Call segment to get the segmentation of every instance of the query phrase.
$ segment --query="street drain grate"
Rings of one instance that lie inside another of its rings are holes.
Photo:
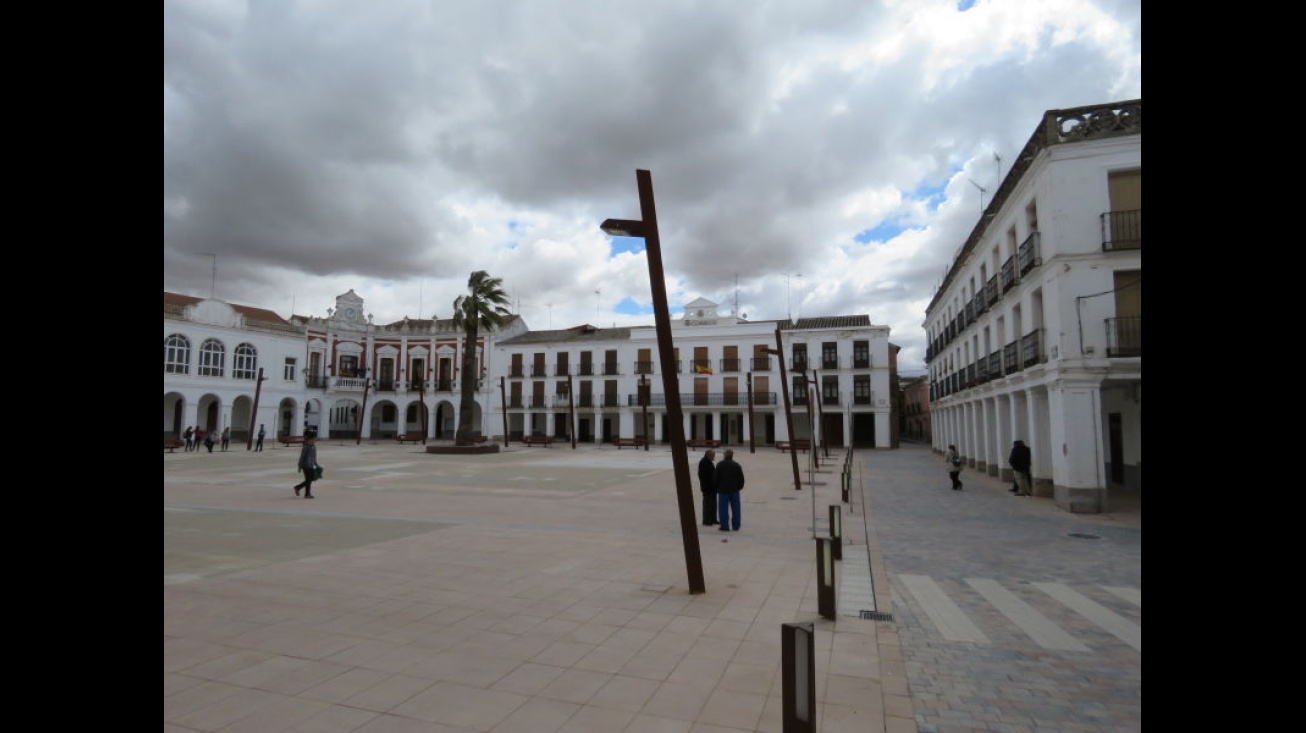
[[[882,621],[892,621],[892,614],[883,612],[868,610],[861,610],[859,614],[862,619]]]
[[[1070,533],[1068,536],[1081,539],[1090,539],[1094,540],[1101,538],[1097,535],[1085,533]]]

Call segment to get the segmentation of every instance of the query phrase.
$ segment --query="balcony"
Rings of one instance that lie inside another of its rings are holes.
[[[579,366],[578,371],[578,376],[594,376],[594,365],[591,363],[582,362]]]
[[[1101,216],[1103,241],[1102,246],[1103,251],[1136,250],[1141,250],[1141,209],[1134,210],[1105,212]]]
[[[752,371],[763,372],[769,372],[771,369],[769,357],[755,357],[751,359],[751,367]]]
[[[1107,356],[1112,358],[1121,357],[1141,357],[1141,316],[1106,319],[1107,351]]]
[[[1023,276],[1035,267],[1041,265],[1040,246],[1040,234],[1036,231],[1030,234],[1018,248],[1017,255],[1020,276]]]
[[[396,383],[394,379],[382,379],[377,381],[376,386],[377,391],[382,392],[396,392]]]
[[[835,370],[839,369],[839,365],[837,356],[823,356],[821,364],[822,364],[821,368],[824,370]]]
[[[634,363],[634,374],[639,375],[650,375],[654,374],[654,362],[648,361],[638,361]]]
[[[310,374],[306,376],[306,387],[312,389],[325,389],[328,385],[327,378],[320,374]]]
[[[524,373],[523,368],[519,365],[515,365],[510,368],[508,376],[511,378],[524,378]]]
[[[689,364],[690,368],[690,372],[694,374],[709,375],[713,373],[712,364],[711,359],[692,359]]]
[[[823,393],[821,397],[821,404],[824,406],[836,406],[840,405],[840,399],[838,391],[831,393]]]
[[[741,368],[741,360],[736,358],[725,358],[720,361],[722,372],[729,373],[739,372]]]
[[[864,394],[855,391],[853,399],[853,405],[868,405],[872,404],[872,398],[870,393],[868,392]]]
[[[532,365],[530,373],[530,377],[545,377],[549,376],[547,367],[543,365]]]
[[[442,378],[437,381],[436,386],[436,392],[453,392],[453,383],[452,379],[446,379]]]
[[[748,405],[748,393],[729,392],[731,393],[681,393],[680,398],[683,407],[701,407],[744,406]],[[753,404],[757,406],[776,405],[776,394],[772,392],[754,392],[753,397]],[[666,407],[665,394],[656,393],[649,396],[649,407]],[[638,394],[629,394],[627,398],[627,406],[637,407],[641,405]]]
[[[1003,262],[1000,273],[1001,289],[1002,293],[1005,293],[1017,284],[1015,256]]]
[[[989,279],[985,285],[983,290],[984,300],[984,306],[986,310],[990,306],[998,301],[1000,296],[1000,291],[998,283],[998,277],[994,276]]]
[[[559,364],[554,367],[554,376],[569,376],[570,372],[570,365],[564,364]]]
[[[603,375],[608,376],[616,376],[620,374],[618,365],[615,363],[605,363],[603,366]]]
[[[805,371],[808,367],[808,362],[805,356],[796,356],[791,359],[790,369],[794,371]]]
[[[509,398],[508,408],[517,408],[519,409],[524,407],[523,400],[522,396],[518,395],[514,395]]]
[[[871,360],[869,355],[855,355],[852,359],[852,369],[867,369],[871,368]]]

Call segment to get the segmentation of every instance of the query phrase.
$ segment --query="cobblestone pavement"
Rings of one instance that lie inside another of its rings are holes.
[[[1112,497],[1108,513],[1089,515],[1063,512],[1048,497],[1015,497],[1004,482],[972,470],[962,472],[965,490],[952,492],[941,457],[921,445],[906,445],[896,452],[857,452],[865,470],[870,516],[892,592],[892,615],[899,631],[917,727],[921,733],[958,733],[964,731],[1083,733],[1141,730],[1141,503],[1137,497]]]

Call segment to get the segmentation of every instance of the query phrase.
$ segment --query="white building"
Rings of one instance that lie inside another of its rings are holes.
[[[404,320],[378,327],[364,312],[363,299],[351,291],[340,296],[325,318],[298,316],[282,319],[269,311],[165,292],[165,436],[177,436],[190,424],[218,431],[229,424],[240,441],[251,423],[267,424],[269,436],[298,435],[311,425],[324,437],[385,438],[397,433],[422,434],[433,440],[452,439],[457,426],[463,334],[448,320]],[[753,322],[717,313],[717,304],[699,298],[685,307],[685,317],[672,321],[677,383],[688,437],[712,438],[734,445],[813,437],[829,446],[896,447],[891,382],[894,360],[887,327],[872,325],[866,315]],[[477,432],[497,440],[539,434],[601,443],[616,437],[652,436],[655,442],[668,441],[664,389],[655,326],[601,329],[586,325],[566,330],[530,331],[518,316],[510,316],[500,330],[480,334],[474,419]],[[788,377],[794,427],[788,430],[781,373]],[[275,364],[276,372],[259,385],[252,373]],[[812,380],[811,399],[803,379]],[[778,347],[786,362],[773,358]]]
[[[718,304],[699,298],[685,306],[684,317],[671,321],[675,372],[686,438],[712,438],[729,445],[768,444],[791,438],[823,440],[827,446],[896,447],[891,430],[889,327],[872,325],[865,315],[778,321],[751,321],[718,313]],[[566,438],[568,421],[574,419],[577,441],[606,442],[616,437],[651,437],[655,443],[668,441],[666,398],[655,326],[604,329],[586,326],[563,330],[529,331],[495,341],[492,374],[503,377],[508,435],[543,434]],[[794,417],[791,435],[785,413],[782,378],[787,377]],[[813,398],[809,399],[804,377],[814,382]],[[773,354],[778,348],[784,352],[784,367]]]
[[[1071,512],[1107,512],[1109,490],[1141,492],[1141,100],[1047,111],[960,251],[926,312],[933,443],[938,451],[954,443],[973,469],[1009,479],[1007,459],[1013,440],[1022,439],[1032,448],[1035,495],[1053,496],[1058,506]]]

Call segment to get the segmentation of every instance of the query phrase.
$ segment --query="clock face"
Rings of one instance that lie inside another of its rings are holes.
[[[350,319],[354,318],[356,312],[354,308],[350,307],[344,310],[344,315],[346,319]]]

